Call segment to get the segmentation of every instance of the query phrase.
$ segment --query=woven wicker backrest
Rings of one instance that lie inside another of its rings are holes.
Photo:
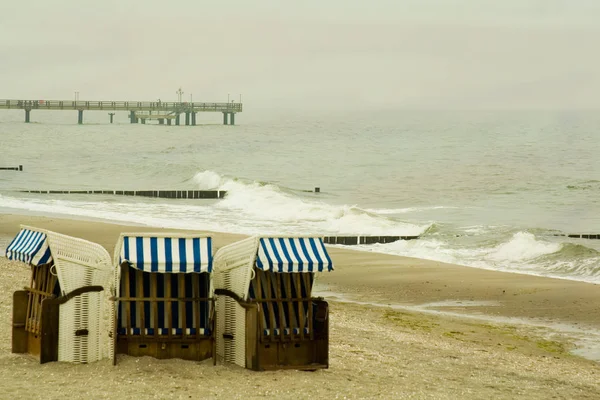
[[[47,236],[54,260],[62,294],[67,294],[76,289],[88,286],[102,286],[106,288],[103,292],[86,293],[76,297],[60,306],[59,337],[59,361],[67,361],[85,363],[99,360],[109,355],[108,338],[107,336],[110,316],[110,311],[106,309],[106,303],[112,270],[110,256],[102,246],[85,240],[48,231]],[[76,333],[87,331],[87,335],[80,335]]]

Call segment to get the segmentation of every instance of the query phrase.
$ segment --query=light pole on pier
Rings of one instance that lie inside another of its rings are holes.
[[[181,86],[176,93],[177,95],[178,93],[178,102],[181,103],[182,101],[182,97],[184,93],[182,90]]]
[[[78,101],[79,99],[79,91],[75,91],[74,93],[74,97],[75,101]]]

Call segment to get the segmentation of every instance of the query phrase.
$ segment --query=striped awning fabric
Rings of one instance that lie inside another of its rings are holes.
[[[175,273],[212,272],[213,257],[212,252],[212,239],[208,237],[187,238],[124,236],[120,255],[121,261],[126,260],[135,268],[146,272]]]
[[[28,229],[21,229],[21,230],[8,246],[6,250],[6,257],[11,260],[16,260],[35,265],[40,265],[51,262],[52,258],[46,235],[45,233]]]
[[[261,238],[256,261],[256,266],[260,269],[267,271],[271,270],[275,272],[320,272],[324,270],[333,271],[333,265],[321,238],[295,238]]]

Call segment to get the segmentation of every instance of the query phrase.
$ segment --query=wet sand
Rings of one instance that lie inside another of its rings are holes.
[[[269,397],[302,399],[316,397],[339,398],[417,398],[454,399],[458,398],[531,399],[563,398],[568,399],[600,398],[600,363],[571,354],[578,350],[591,357],[597,348],[595,335],[600,332],[600,287],[594,284],[483,270],[423,260],[329,247],[336,271],[319,276],[315,289],[331,303],[330,369],[316,372],[280,371],[258,373],[227,364],[213,367],[211,361],[194,362],[120,356],[116,368],[107,360],[87,365],[60,363],[38,364],[34,357],[10,353],[12,293],[28,284],[29,270],[25,265],[0,259],[0,398],[110,398],[129,399],[152,398],[256,398]],[[0,248],[19,231],[19,224],[37,226],[100,243],[112,254],[119,232],[164,231],[156,228],[134,227],[76,220],[0,214]],[[245,237],[241,235],[214,233],[215,246],[219,247]],[[592,341],[590,349],[581,349],[586,339]],[[557,331],[547,326],[566,328]]]

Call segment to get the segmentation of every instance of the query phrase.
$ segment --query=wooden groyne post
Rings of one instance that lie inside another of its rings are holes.
[[[8,170],[19,171],[23,171],[23,167],[24,166],[20,165],[17,167],[0,167],[0,170]]]

